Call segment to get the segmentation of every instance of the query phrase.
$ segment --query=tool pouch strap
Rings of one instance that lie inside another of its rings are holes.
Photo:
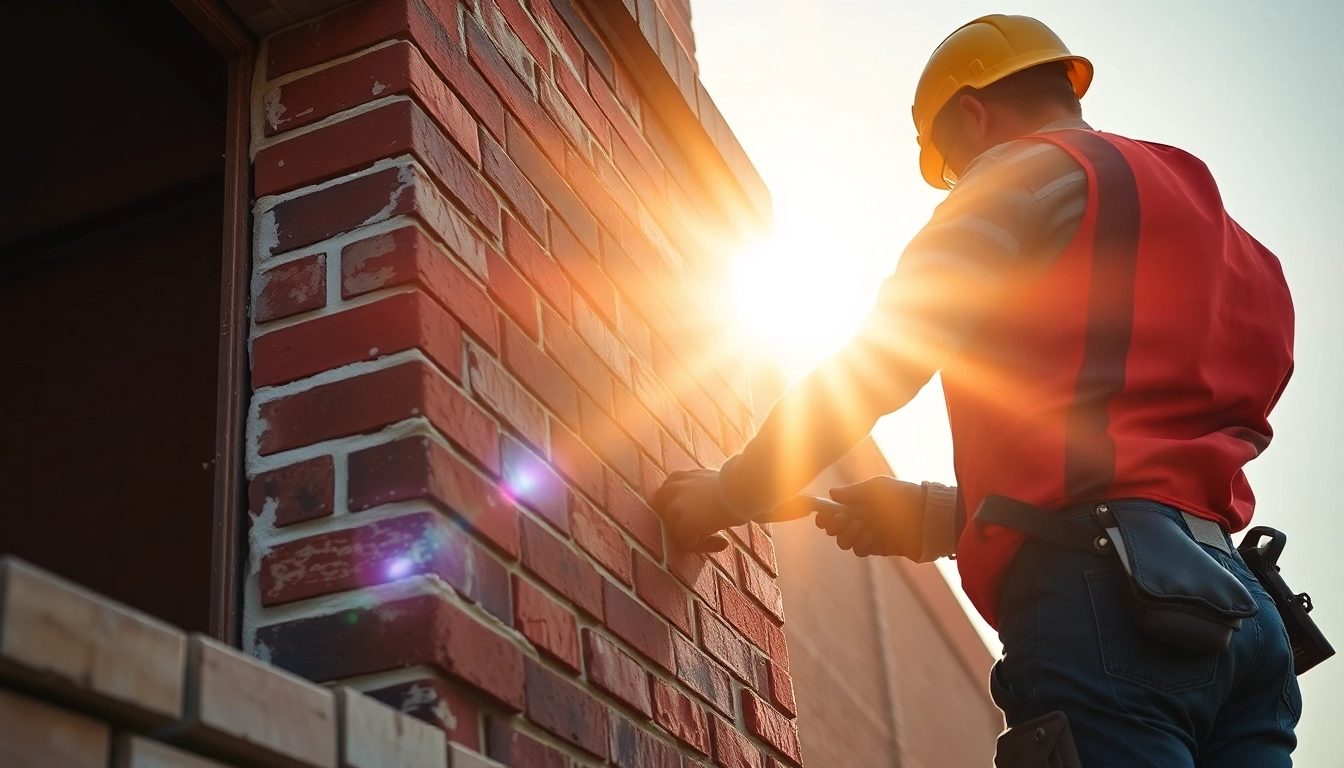
[[[990,496],[982,505],[975,519],[998,524],[1100,556],[1114,550],[1129,577],[1128,603],[1134,620],[1146,634],[1167,645],[1199,653],[1219,653],[1228,647],[1233,632],[1239,629],[1243,619],[1254,616],[1259,609],[1243,584],[1189,536],[1175,519],[1157,507],[1097,503],[1090,512],[1107,536],[1082,523],[1002,496]]]
[[[1081,768],[1081,764],[1066,715],[1058,710],[1025,722],[1001,734],[998,738],[994,766],[998,768]]]

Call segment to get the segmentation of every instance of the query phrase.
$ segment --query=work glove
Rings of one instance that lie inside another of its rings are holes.
[[[719,482],[719,471],[707,469],[672,472],[653,496],[652,503],[654,510],[664,521],[673,544],[684,550],[698,552],[715,552],[729,547],[728,540],[717,533],[725,529],[742,524],[747,521],[735,514],[724,497]]]
[[[927,491],[922,485],[905,482],[886,476],[877,476],[853,485],[832,489],[829,494],[833,500],[846,506],[839,510],[827,507],[818,510],[815,520],[817,525],[835,538],[838,546],[859,556],[903,556],[917,561],[921,553]]]

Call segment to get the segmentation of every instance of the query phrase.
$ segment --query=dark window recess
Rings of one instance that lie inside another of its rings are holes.
[[[210,575],[220,314],[227,62],[168,1],[75,0],[61,3],[15,3],[2,12],[9,35],[0,52],[3,68],[25,93],[0,123],[0,212],[0,328],[5,336],[0,392],[0,553],[11,553],[186,629],[206,631],[211,601]]]

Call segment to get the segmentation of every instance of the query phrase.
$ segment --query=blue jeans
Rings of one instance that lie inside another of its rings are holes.
[[[1302,703],[1285,628],[1271,600],[1239,556],[1201,545],[1244,583],[1261,608],[1255,617],[1245,620],[1226,651],[1219,654],[1198,654],[1170,648],[1143,634],[1130,616],[1125,597],[1127,577],[1114,554],[1102,557],[1029,538],[1009,569],[999,596],[1000,635],[1005,655],[992,667],[990,691],[1010,727],[1055,710],[1063,711],[1069,720],[1084,768],[1234,768],[1284,768],[1291,765],[1290,754],[1296,744],[1295,729]],[[1113,503],[1114,508],[1146,507],[1163,510],[1189,532],[1178,511],[1152,502],[1130,500]],[[1074,518],[1099,528],[1086,512]]]

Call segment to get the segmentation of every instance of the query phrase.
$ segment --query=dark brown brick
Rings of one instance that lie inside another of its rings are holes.
[[[525,659],[526,715],[536,725],[600,758],[607,755],[607,727],[605,707],[588,693],[531,659]]]
[[[630,720],[614,712],[610,712],[609,737],[609,763],[617,768],[682,768],[681,756],[675,748],[661,741],[651,733]]]
[[[255,289],[256,294],[252,306],[255,322],[261,323],[324,307],[326,302],[326,254],[317,253],[278,265],[260,273],[257,278]]]
[[[731,677],[724,668],[701,651],[689,640],[679,635],[673,634],[673,640],[677,679],[726,716],[732,717],[734,712],[734,701]]]
[[[250,513],[260,516],[271,510],[274,515],[274,524],[279,527],[331,515],[334,510],[334,464],[331,456],[322,456],[258,474],[249,485]]]
[[[447,733],[449,739],[472,749],[480,749],[478,708],[475,702],[447,683],[432,676],[419,680],[398,684],[366,692],[368,696],[385,703],[402,712],[434,725]]]
[[[575,672],[580,670],[578,627],[574,614],[547,596],[543,592],[515,574],[513,578],[514,589],[515,627],[539,649]]]
[[[597,633],[585,628],[583,632],[583,644],[585,668],[588,680],[596,687],[624,703],[647,718],[653,715],[648,673],[637,660],[620,650],[616,645]]]
[[[708,717],[703,709],[691,699],[663,681],[655,678],[653,684],[654,720],[681,742],[706,755],[710,753],[710,739]]]
[[[604,580],[594,567],[581,557],[563,541],[532,520],[524,517],[522,529],[522,562],[525,567],[571,601],[582,610],[600,620],[604,614],[602,587]]]
[[[674,665],[671,642],[671,630],[666,622],[620,589],[614,582],[604,580],[603,587],[604,623],[612,632],[667,671],[673,671]]]
[[[684,587],[672,576],[642,554],[635,553],[634,579],[636,591],[640,598],[647,603],[689,637],[693,633],[690,616],[687,593]]]

